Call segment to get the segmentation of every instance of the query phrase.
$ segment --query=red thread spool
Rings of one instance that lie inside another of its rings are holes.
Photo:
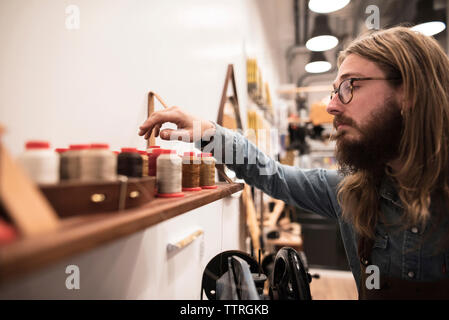
[[[159,148],[155,148],[150,152],[148,154],[148,176],[156,176],[157,170],[157,159],[160,154],[166,149]]]
[[[55,151],[56,153],[61,154],[69,150],[68,148],[56,148]]]
[[[161,147],[159,146],[153,145],[155,146],[149,146],[147,149],[147,153],[149,153],[153,151],[155,149],[157,149]]]

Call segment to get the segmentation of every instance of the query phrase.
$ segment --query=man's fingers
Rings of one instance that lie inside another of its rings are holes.
[[[165,129],[161,131],[160,132],[160,137],[164,140],[178,140],[187,142],[191,142],[191,133],[189,130],[177,129]]]
[[[154,112],[140,127],[139,135],[141,136],[145,134],[145,139],[148,139],[153,129],[156,125],[162,126],[164,122],[170,122],[177,123],[179,119],[177,118],[173,108],[168,108],[170,109],[165,109],[160,111]]]
[[[154,132],[154,136],[156,137],[158,136],[160,131],[161,125],[155,125],[154,130],[153,128]]]

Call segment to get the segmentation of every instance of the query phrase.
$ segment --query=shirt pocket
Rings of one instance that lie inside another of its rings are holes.
[[[374,242],[371,254],[371,264],[379,267],[380,275],[389,275],[390,271],[390,267],[391,259],[389,250],[389,242],[390,240],[388,235],[383,233],[377,233],[376,231],[376,236]]]
[[[442,279],[446,279],[449,278],[449,272],[448,268],[449,264],[449,252],[444,252],[440,254],[432,255],[428,256],[424,254],[421,258],[421,268],[422,280],[427,281],[438,281]]]

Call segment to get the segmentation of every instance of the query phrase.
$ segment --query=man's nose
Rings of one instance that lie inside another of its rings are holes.
[[[338,115],[342,113],[343,111],[344,106],[343,105],[339,99],[338,94],[335,94],[329,103],[326,109],[327,112],[332,115]]]

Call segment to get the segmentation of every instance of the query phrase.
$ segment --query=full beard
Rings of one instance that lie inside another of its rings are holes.
[[[361,133],[361,138],[357,140],[349,140],[344,136],[348,134],[343,130],[335,135],[332,139],[337,141],[336,146],[336,159],[338,163],[338,170],[344,175],[350,175],[360,171],[364,171],[375,175],[382,173],[387,163],[397,157],[402,133],[403,120],[401,114],[398,104],[392,99],[386,99],[383,107],[375,111],[371,114],[371,118],[367,124],[363,126],[357,126],[352,119],[342,116],[336,116],[334,120],[334,127],[336,122],[349,125]]]

